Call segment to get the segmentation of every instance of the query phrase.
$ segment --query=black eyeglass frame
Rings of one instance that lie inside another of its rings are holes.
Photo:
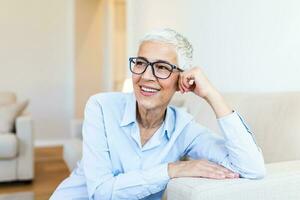
[[[173,70],[177,69],[177,70],[181,72],[185,71],[181,69],[177,67],[177,66],[166,61],[161,60],[153,62],[149,62],[148,60],[143,57],[130,57],[129,60],[129,67],[130,71],[134,74],[140,75],[144,73],[147,69],[150,64],[152,71],[152,73],[156,78],[161,79],[166,79],[170,77],[173,72]],[[169,75],[165,78],[158,77],[155,73],[155,71],[153,65],[157,63],[162,63],[170,65],[172,67]],[[144,70],[140,73],[133,72],[133,70],[131,68],[131,63],[132,63],[134,59],[140,59],[144,60],[147,64],[147,65]]]

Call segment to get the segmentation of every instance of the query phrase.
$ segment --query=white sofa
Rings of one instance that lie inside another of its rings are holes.
[[[33,179],[34,175],[34,164],[33,139],[32,120],[29,115],[23,115],[16,118],[15,124],[15,131],[12,133],[1,133],[0,136],[0,182],[15,181],[29,181]],[[0,100],[16,102],[16,97],[14,93],[6,92],[0,92]]]
[[[266,163],[267,175],[264,179],[260,180],[235,179],[233,180],[216,180],[200,178],[182,178],[172,179],[167,186],[166,194],[169,200],[227,200],[248,199],[265,200],[278,199],[300,200],[300,92],[283,92],[281,93],[230,93],[224,94],[227,101],[233,109],[240,113],[255,134],[257,143],[262,149]],[[172,100],[172,104],[183,107],[194,116],[197,121],[218,133],[220,133],[214,114],[208,104],[193,94],[188,94],[184,95],[176,94]],[[82,140],[81,133],[82,120],[74,120],[72,123],[72,139],[66,142],[64,146],[64,158],[70,169],[74,168],[77,161],[81,156],[81,144]]]

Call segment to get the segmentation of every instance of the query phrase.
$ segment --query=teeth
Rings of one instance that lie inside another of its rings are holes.
[[[141,87],[142,90],[146,92],[157,92],[158,90],[144,87]]]

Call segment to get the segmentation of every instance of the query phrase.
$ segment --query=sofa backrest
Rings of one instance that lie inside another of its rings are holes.
[[[223,94],[226,100],[232,108],[238,112],[245,120],[245,121],[250,127],[255,135],[257,142],[262,149],[266,163],[300,159],[300,92],[283,92],[281,93],[231,93]],[[172,100],[172,104],[185,107],[186,110],[194,116],[196,121],[205,126],[220,134],[220,132],[215,115],[209,105],[202,99],[192,94],[186,94],[184,95],[176,94]]]

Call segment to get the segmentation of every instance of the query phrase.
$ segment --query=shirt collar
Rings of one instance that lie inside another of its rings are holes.
[[[173,109],[169,106],[168,105],[165,118],[164,127],[164,132],[166,135],[169,140],[171,136],[171,135],[174,131],[175,125],[175,114]]]
[[[170,105],[172,106],[168,106],[167,111],[166,119],[165,120],[166,124],[165,125],[165,132],[168,139],[170,139],[175,132],[180,133],[186,126],[188,124],[193,120],[193,116],[188,113],[183,109],[179,108],[175,108],[177,107]]]
[[[176,126],[176,129],[182,129],[186,124],[192,120],[192,117],[188,114],[180,110],[179,110],[172,106],[169,106],[168,105],[163,129],[163,133],[166,134],[167,139],[169,140],[174,132]],[[123,127],[135,122],[136,122],[136,99],[134,93],[130,93],[127,97],[126,99],[126,103],[124,111],[122,120],[120,125]]]
[[[120,125],[123,127],[124,126],[126,126],[136,121],[136,99],[133,93],[131,93],[127,96],[126,101],[126,103],[124,111],[122,120]]]
[[[136,99],[133,93],[131,93],[126,100],[126,103],[124,111],[122,120],[120,125],[122,126],[126,126],[134,122],[136,122]],[[168,106],[167,108],[166,117],[165,115],[164,131],[166,131],[169,133],[173,131],[174,127],[174,121],[175,121],[174,117],[174,113],[173,109]]]

